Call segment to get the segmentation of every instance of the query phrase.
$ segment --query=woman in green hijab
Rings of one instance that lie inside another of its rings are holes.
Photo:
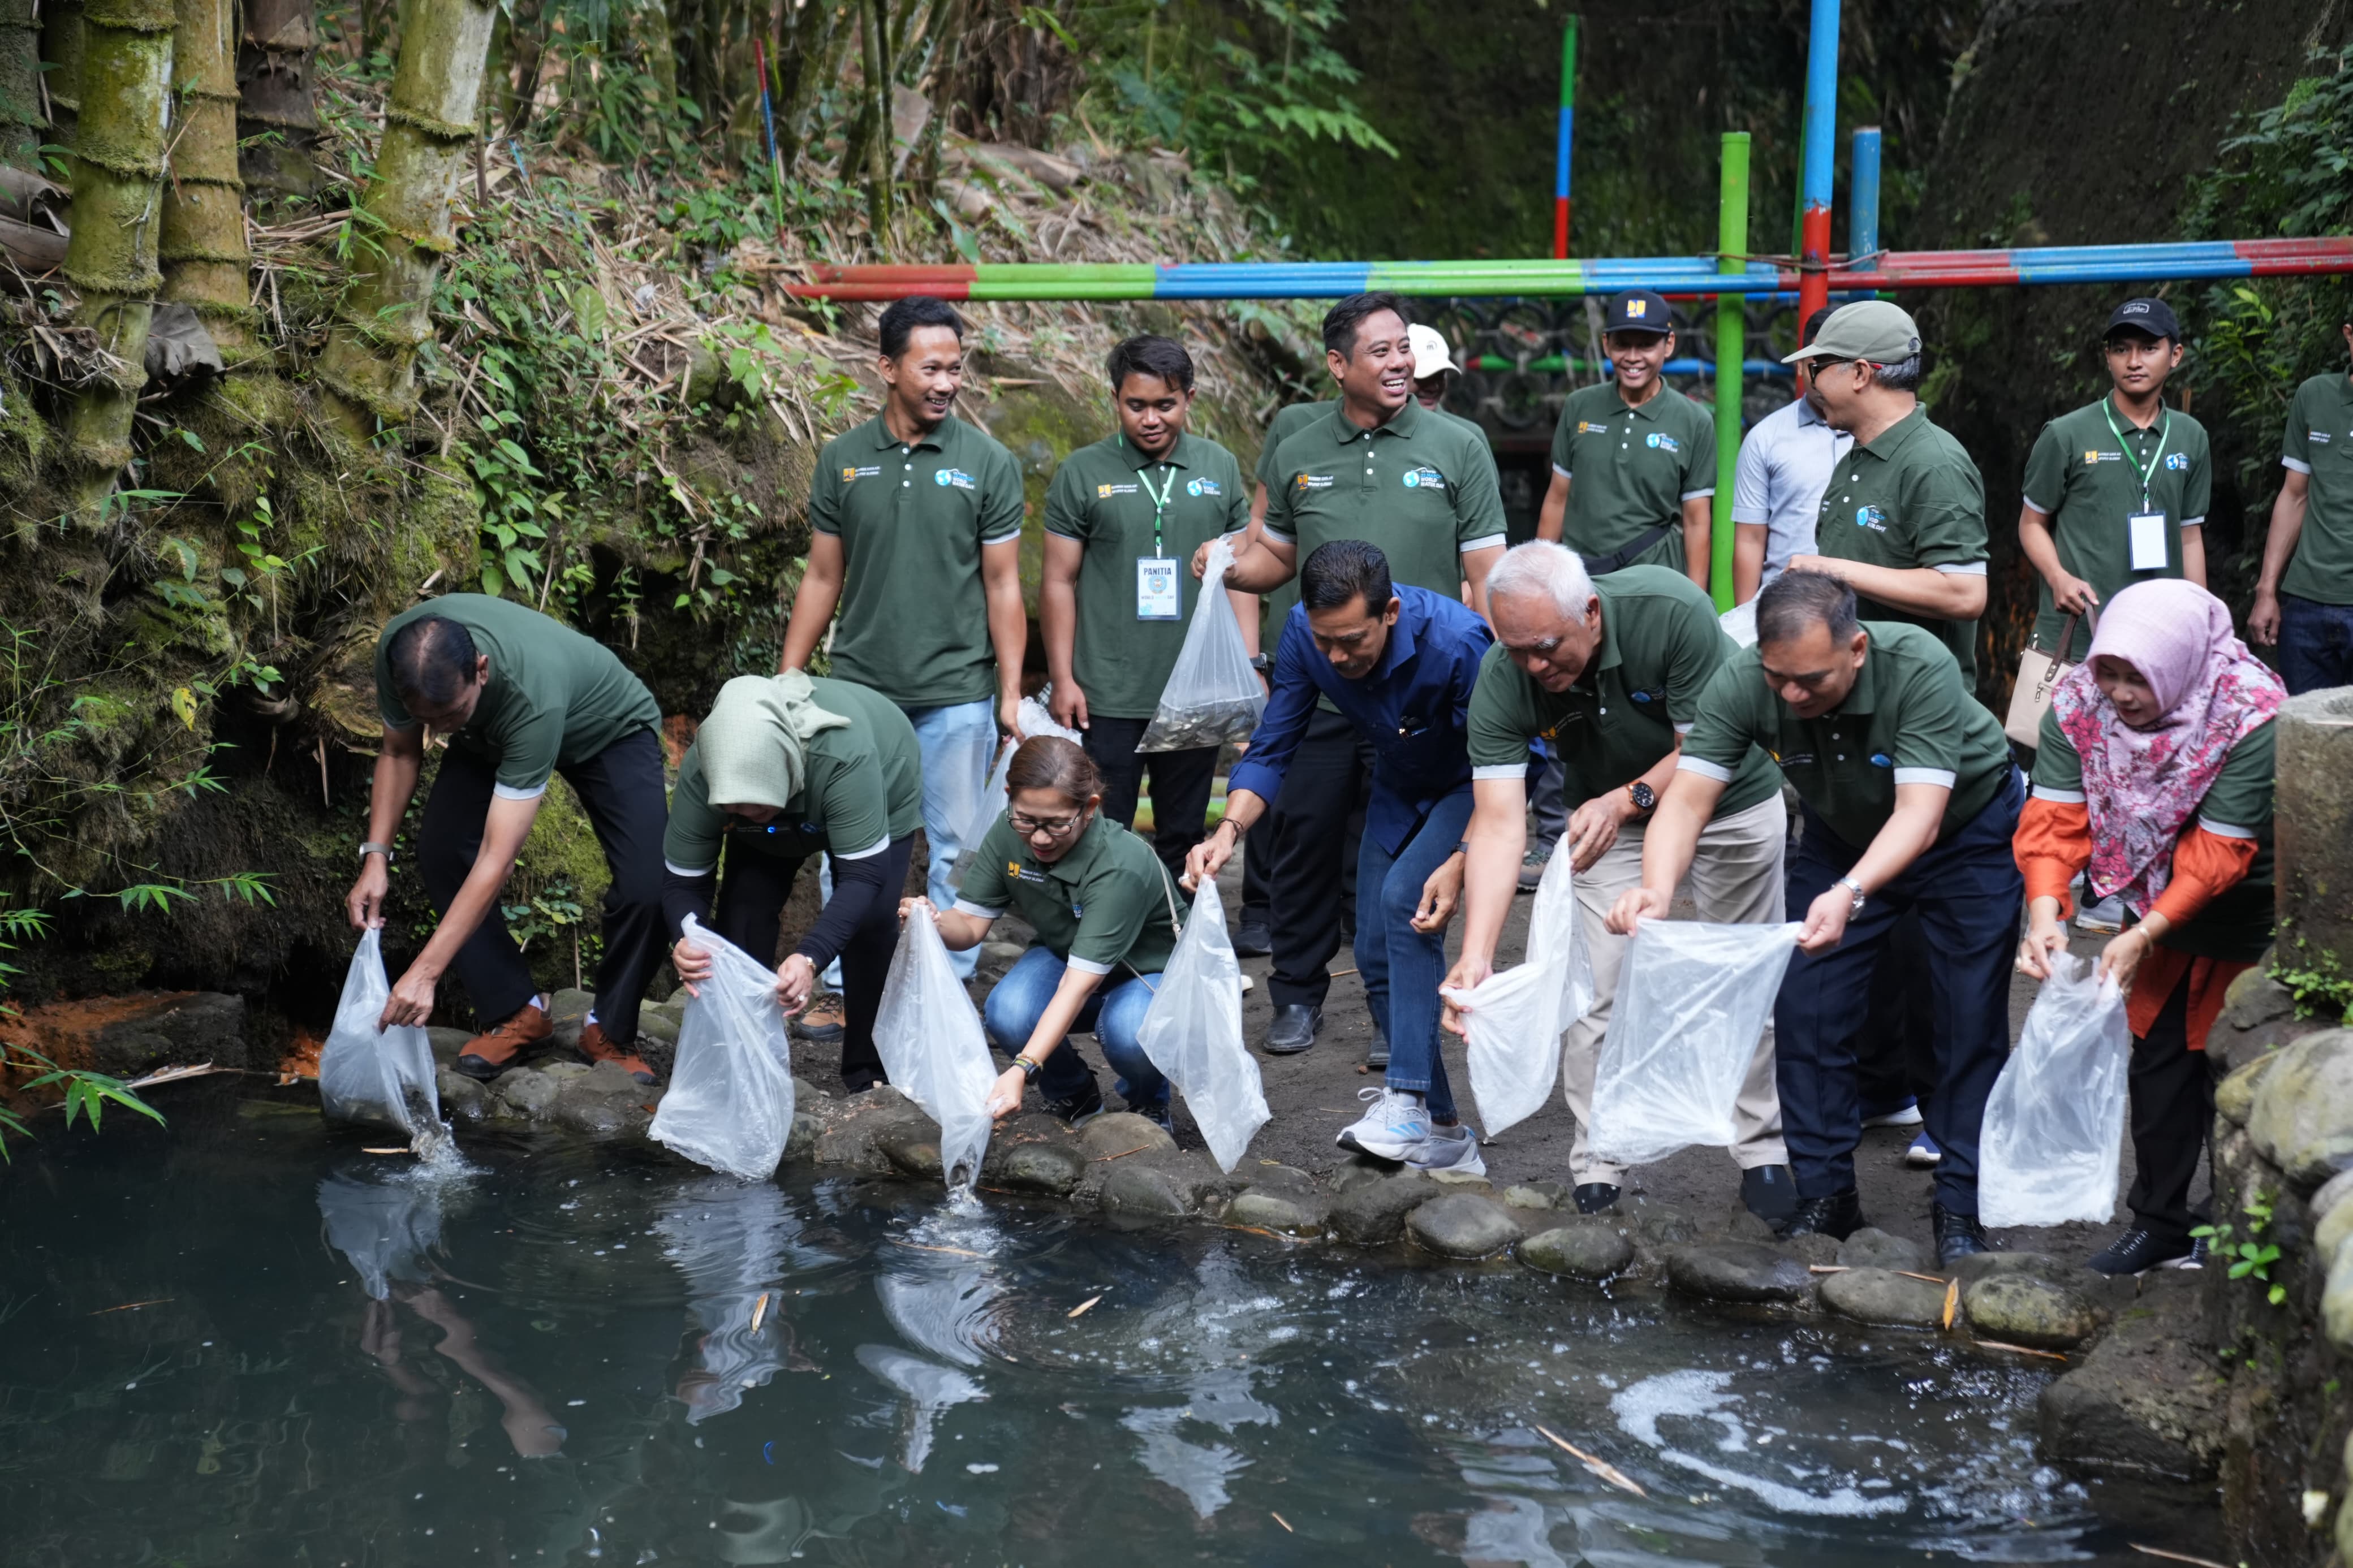
[[[780,913],[804,860],[821,853],[830,858],[834,889],[818,921],[777,967],[777,993],[787,1016],[806,1007],[819,971],[839,957],[847,1014],[842,1042],[842,1081],[854,1092],[885,1080],[871,1033],[898,930],[895,915],[921,815],[920,755],[913,728],[896,704],[857,684],[790,671],[773,677],[741,677],[727,682],[681,764],[664,842],[664,912],[675,940],[671,961],[691,992],[711,973],[710,954],[681,934],[687,915],[708,919],[714,932],[766,963],[776,956]]]

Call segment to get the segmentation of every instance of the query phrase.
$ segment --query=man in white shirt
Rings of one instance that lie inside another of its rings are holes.
[[[1807,361],[1796,366],[1799,397],[1755,424],[1744,438],[1737,459],[1731,516],[1735,528],[1735,600],[1745,605],[1780,574],[1793,555],[1816,552],[1816,525],[1821,497],[1837,462],[1852,447],[1852,436],[1830,427],[1815,400]],[[1831,308],[1818,309],[1804,325],[1800,347],[1810,345]]]

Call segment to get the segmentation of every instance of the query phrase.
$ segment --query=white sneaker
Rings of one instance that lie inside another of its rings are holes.
[[[1360,1100],[1371,1102],[1362,1118],[1338,1133],[1337,1146],[1385,1161],[1404,1162],[1411,1159],[1430,1138],[1432,1128],[1421,1096],[1383,1088],[1367,1088],[1359,1091]]]
[[[2091,933],[2114,934],[2123,929],[2125,910],[2118,899],[2111,897],[2078,910],[2073,923],[2078,931]]]
[[[1420,1148],[1407,1159],[1409,1166],[1420,1171],[1458,1173],[1472,1175],[1484,1175],[1486,1172],[1475,1131],[1465,1124],[1448,1128],[1431,1127]]]

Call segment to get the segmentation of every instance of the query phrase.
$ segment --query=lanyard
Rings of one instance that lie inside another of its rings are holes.
[[[2150,508],[2150,489],[2153,479],[2161,465],[2167,441],[2169,437],[2170,415],[2168,409],[2159,428],[2158,447],[2145,470],[2116,419],[2111,399],[2103,398],[2102,403],[2103,411],[2126,456],[2141,482],[2144,511]]]
[[[1138,479],[1145,492],[1155,503],[1154,529],[1155,532],[1154,556],[1158,557],[1163,554],[1162,537],[1162,521],[1165,510],[1173,493],[1175,472],[1173,468],[1164,461],[1162,465],[1164,475],[1164,483],[1159,492],[1155,493],[1145,472],[1138,469]]]

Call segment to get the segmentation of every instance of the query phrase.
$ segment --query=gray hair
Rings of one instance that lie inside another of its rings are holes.
[[[1916,392],[1923,375],[1923,361],[1921,353],[1915,353],[1900,362],[1877,365],[1874,371],[1874,379],[1877,384],[1890,390],[1903,392]]]
[[[1834,644],[1850,641],[1859,626],[1857,599],[1852,588],[1841,578],[1820,571],[1792,568],[1784,571],[1755,600],[1758,646],[1793,641],[1813,625],[1824,626]]]
[[[1490,574],[1486,584],[1490,602],[1501,595],[1541,593],[1549,596],[1561,616],[1580,620],[1596,591],[1578,554],[1557,542],[1533,540],[1507,550]]]

